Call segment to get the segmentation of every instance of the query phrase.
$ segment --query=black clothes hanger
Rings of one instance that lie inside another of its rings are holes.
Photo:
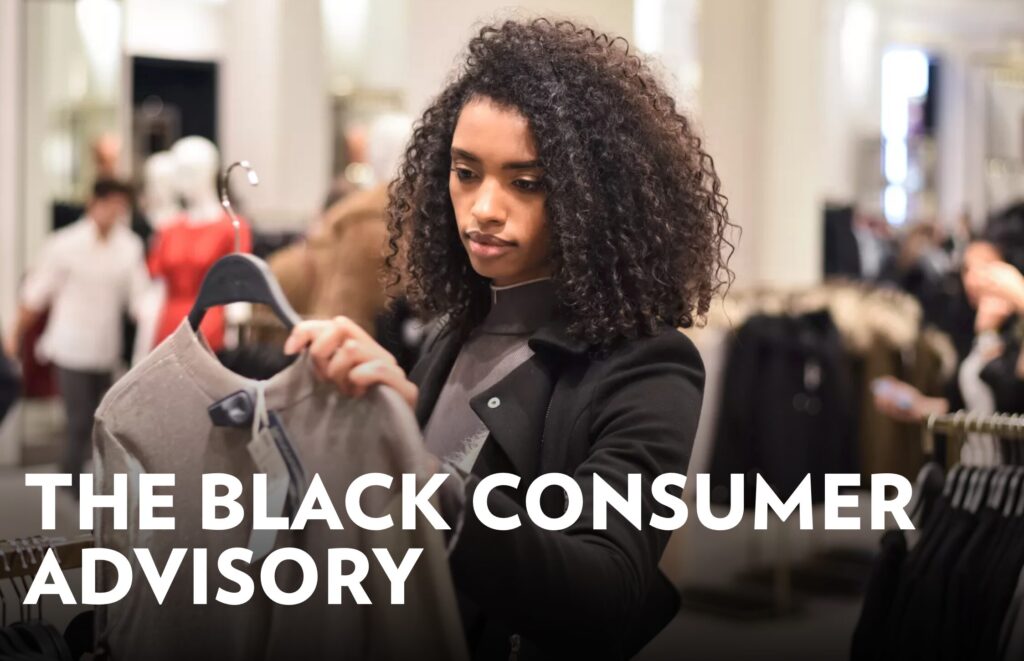
[[[995,473],[991,479],[990,486],[985,501],[987,507],[996,510],[1000,510],[1005,500],[1009,484],[1009,480],[1013,472],[1012,466],[1001,465],[995,468]]]
[[[941,465],[934,459],[925,463],[919,472],[915,482],[913,493],[917,495],[909,513],[911,519],[917,521],[918,525],[922,525],[933,508],[934,502],[943,492],[946,483],[946,479]],[[930,434],[934,418],[929,421],[929,432]]]
[[[1024,516],[1024,482],[1021,486],[1018,491],[1015,503],[1014,516],[1019,517]]]
[[[961,464],[956,464],[950,471],[945,481],[942,494],[947,501],[951,502],[957,486],[962,474],[966,471],[966,467]]]
[[[977,467],[971,466],[967,466],[959,473],[955,490],[952,497],[952,506],[956,509],[961,509],[966,495],[974,479]]]
[[[188,316],[190,326],[197,332],[207,310],[212,307],[239,302],[259,303],[268,306],[289,331],[302,320],[288,302],[278,283],[264,261],[252,255],[240,253],[240,221],[234,211],[228,193],[228,179],[234,167],[243,167],[247,172],[247,178],[251,185],[258,185],[259,180],[255,171],[247,161],[240,161],[231,164],[224,172],[221,182],[221,203],[231,219],[235,232],[235,253],[223,257],[214,263],[204,278],[197,298]]]
[[[1003,516],[1007,517],[1012,516],[1022,478],[1024,475],[1024,467],[1018,466],[1014,466],[1008,482],[1007,492],[1003,500],[1001,507]]]
[[[941,467],[933,462],[928,462],[923,466],[916,479],[914,490],[917,496],[909,514],[911,518],[923,523],[932,508],[935,499],[940,496],[945,485],[945,478]]]
[[[989,495],[995,490],[994,485],[999,472],[998,467],[985,467],[979,472],[975,489],[965,506],[968,511],[976,514]]]

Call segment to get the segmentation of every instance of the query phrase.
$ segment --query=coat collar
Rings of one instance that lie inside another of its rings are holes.
[[[519,475],[528,481],[537,475],[540,449],[539,444],[548,407],[553,390],[557,365],[566,359],[578,357],[586,354],[589,345],[569,337],[563,322],[556,319],[542,326],[530,336],[528,344],[536,354],[494,385],[472,399],[470,405],[487,427],[493,440],[498,444],[514,465]],[[428,347],[423,357],[409,377],[420,387],[415,414],[422,429],[426,424],[463,343],[464,335],[449,328],[442,331]],[[488,405],[496,399],[497,406]]]

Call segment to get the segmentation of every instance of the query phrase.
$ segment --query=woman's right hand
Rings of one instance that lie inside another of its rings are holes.
[[[317,320],[303,321],[293,329],[284,346],[284,353],[288,355],[294,354],[308,347],[315,370],[322,379],[332,382],[344,395],[360,398],[372,385],[381,384],[394,388],[414,409],[419,389],[411,382],[394,357],[360,326],[347,317],[340,316],[329,320]]]

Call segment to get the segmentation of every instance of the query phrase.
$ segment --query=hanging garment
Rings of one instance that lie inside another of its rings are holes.
[[[903,534],[891,530],[883,536],[883,549],[860,616],[851,651],[853,659],[888,658],[928,661],[941,660],[1019,658],[1005,655],[1012,645],[1012,618],[1018,617],[1014,606],[1024,560],[1024,502],[1018,487],[1024,472],[1020,466],[980,467],[957,467],[947,478],[946,490],[921,528],[920,537],[902,562],[897,562],[898,549],[894,550],[892,539]]]
[[[850,661],[872,661],[885,657],[886,622],[890,614],[890,608],[900,581],[900,576],[907,553],[906,536],[902,530],[890,530],[883,535],[880,543],[881,551],[870,576],[862,611],[854,632]]]
[[[56,371],[52,363],[40,357],[39,345],[49,318],[49,310],[44,310],[24,334],[19,356],[15,357],[21,364],[22,395],[23,399],[47,399],[57,396],[58,392],[56,376]]]
[[[17,399],[19,395],[21,386],[20,379],[17,373],[13,362],[0,349],[0,426],[2,424],[6,415]]]
[[[386,310],[388,299],[380,274],[387,251],[387,185],[382,185],[350,193],[327,209],[319,222],[311,228],[305,241],[280,249],[268,257],[268,264],[291,304],[300,315],[312,318],[329,318],[340,315],[348,317],[370,333],[374,332],[375,319]],[[256,309],[252,323],[254,341],[279,346],[283,343],[286,336],[267,312]]]
[[[1024,570],[1022,570],[1017,582],[1012,599],[1005,618],[1001,626],[999,650],[999,658],[1008,661],[1024,658]]]
[[[154,278],[161,278],[167,283],[164,306],[159,319],[153,344],[158,344],[175,331],[182,319],[186,318],[194,303],[206,273],[218,259],[235,251],[235,232],[229,217],[224,213],[221,218],[208,222],[196,222],[183,215],[160,230],[148,259],[150,271]],[[201,331],[212,349],[218,351],[224,348],[225,315],[222,308],[214,308],[208,311],[201,324]],[[251,230],[246,222],[242,221],[239,251],[250,252],[252,243]]]
[[[414,530],[365,531],[343,518],[344,530],[330,530],[316,521],[301,531],[280,531],[275,546],[301,548],[316,560],[320,581],[313,596],[303,604],[285,607],[270,602],[259,588],[247,606],[225,606],[211,599],[219,587],[235,591],[210,562],[208,578],[209,605],[195,606],[190,562],[184,562],[161,607],[143,582],[120,602],[97,610],[98,643],[110,659],[209,659],[229,660],[308,658],[395,659],[465,659],[465,644],[448,567],[443,533],[421,521]],[[97,545],[128,553],[130,548],[147,547],[161,567],[174,547],[204,547],[214,561],[227,548],[248,546],[250,531],[247,525],[218,532],[201,530],[201,475],[216,472],[233,474],[242,481],[246,523],[251,521],[251,475],[258,471],[245,447],[252,437],[250,428],[213,426],[207,407],[242,389],[253,393],[257,384],[225,369],[183,320],[173,334],[112,388],[97,414],[94,441],[98,491],[110,494],[114,473],[175,473],[174,512],[177,524],[174,531],[115,531],[107,509],[98,524]],[[428,462],[413,414],[396,393],[385,388],[373,389],[364,398],[350,399],[315,379],[306,354],[264,384],[266,406],[279,418],[310,478],[318,472],[333,502],[343,503],[345,490],[357,476],[371,472],[424,474]],[[363,585],[374,605],[326,605],[326,549],[343,547],[359,549],[387,548],[399,562],[408,548],[424,549],[405,585],[405,606],[390,606],[389,583],[373,569]],[[368,516],[394,515],[395,522],[401,521],[392,490],[369,489],[362,502]],[[281,589],[288,589],[296,579],[285,564],[279,572]],[[259,564],[241,567],[259,586]],[[132,494],[131,510],[137,508],[137,498]],[[103,576],[105,590],[113,577]]]
[[[809,473],[812,477],[812,492],[816,503],[824,496],[824,474],[858,472],[855,456],[855,420],[839,337],[827,311],[795,316],[754,315],[738,330],[729,350],[710,479],[716,500],[726,500],[732,473],[746,474],[744,493],[751,504],[755,493],[755,474],[759,473],[780,497],[787,497]]]

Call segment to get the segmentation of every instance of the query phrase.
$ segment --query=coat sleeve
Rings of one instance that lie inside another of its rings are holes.
[[[590,441],[590,453],[573,474],[583,493],[584,511],[576,523],[564,531],[547,531],[533,524],[522,506],[501,490],[492,491],[488,500],[491,512],[497,516],[519,515],[520,527],[508,532],[493,531],[482,524],[471,507],[467,511],[460,537],[451,557],[453,576],[460,590],[492,615],[514,623],[529,637],[598,642],[620,634],[644,601],[656,577],[658,564],[670,533],[649,526],[651,513],[667,515],[667,509],[655,502],[650,492],[653,478],[665,472],[686,473],[702,402],[704,372],[699,353],[687,337],[673,331],[636,343],[608,359],[588,409],[575,424],[586,426]],[[607,530],[594,529],[592,489],[595,475],[599,475],[621,495],[627,494],[627,476],[633,472],[642,475],[642,518],[640,531],[614,510],[609,509]],[[468,486],[468,504],[478,483],[472,477]]]

